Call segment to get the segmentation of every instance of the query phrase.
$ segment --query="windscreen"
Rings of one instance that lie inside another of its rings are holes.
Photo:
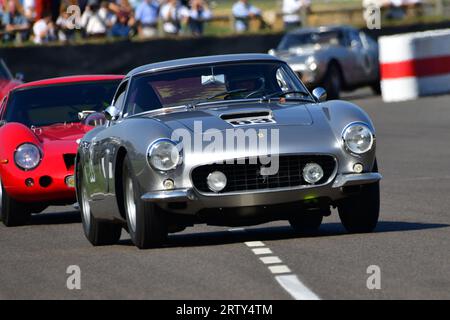
[[[59,123],[68,123],[79,122],[78,113],[82,111],[95,111],[100,112],[110,105],[112,99],[120,80],[102,81],[68,84],[62,84],[38,87],[25,88],[14,92],[8,101],[4,118],[8,122],[18,122],[28,126],[44,126]]]
[[[287,65],[281,62],[250,62],[248,63],[228,63],[177,69],[169,71],[145,74],[136,76],[131,82],[125,108],[125,116],[167,107],[179,106],[204,102],[214,102],[228,100],[254,99],[279,92],[294,91],[302,92],[304,96],[309,94],[304,86]]]

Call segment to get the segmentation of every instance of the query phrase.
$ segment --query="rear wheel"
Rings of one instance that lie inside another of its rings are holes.
[[[314,210],[314,211],[301,212],[297,214],[292,216],[289,220],[291,226],[297,233],[302,234],[311,234],[316,233],[319,228],[321,224],[323,219],[323,215],[318,211]]]
[[[144,249],[161,246],[167,240],[168,229],[165,215],[163,211],[152,203],[146,202],[140,199],[142,192],[139,184],[132,172],[128,156],[124,158],[123,171],[123,196],[128,228],[132,242],[140,249]]]
[[[77,185],[78,202],[80,207],[82,224],[85,235],[91,244],[95,246],[106,245],[111,245],[116,243],[120,240],[122,226],[108,221],[103,221],[98,219],[93,216],[84,179],[82,175],[82,170],[78,164]]]
[[[331,63],[328,68],[326,75],[325,74],[324,84],[323,84],[327,92],[328,99],[331,100],[338,99],[340,98],[340,94],[342,87],[342,77],[340,69],[336,63]]]
[[[356,195],[343,200],[338,206],[338,210],[341,221],[347,231],[351,233],[365,233],[372,232],[375,228],[378,222],[380,207],[380,195],[379,182],[361,186],[361,190],[359,194]],[[373,171],[376,172],[378,171],[376,160]]]
[[[3,186],[0,178],[0,203],[1,219],[4,225],[9,227],[25,225],[30,218],[31,212],[27,208],[26,204],[17,201],[10,197]]]

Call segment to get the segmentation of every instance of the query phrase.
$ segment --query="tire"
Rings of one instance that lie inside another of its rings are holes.
[[[382,83],[379,82],[375,83],[370,86],[372,91],[375,95],[381,95],[381,84]]]
[[[323,219],[323,215],[318,211],[311,212],[301,212],[297,214],[292,216],[289,220],[290,225],[294,229],[296,233],[307,235],[316,233],[321,225]]]
[[[87,191],[80,166],[78,163],[77,174],[77,194],[81,215],[82,224],[85,236],[93,246],[111,245],[115,244],[119,241],[121,234],[122,226],[108,221],[104,221],[97,219],[93,214],[88,200]]]
[[[30,218],[31,212],[27,208],[26,204],[21,203],[15,200],[9,196],[4,188],[0,178],[0,203],[1,219],[4,225],[8,227],[21,226],[26,224]]]
[[[329,66],[327,71],[325,77],[323,85],[327,92],[328,99],[331,100],[339,99],[340,98],[340,94],[342,87],[342,77],[341,72],[339,67],[336,63],[332,62]]]
[[[374,183],[361,186],[361,190],[359,194],[343,200],[338,206],[339,217],[346,230],[350,233],[369,233],[373,231],[378,223],[380,207],[380,193],[379,182]],[[373,171],[374,172],[378,171],[376,160]]]
[[[128,229],[132,242],[140,249],[147,249],[161,246],[166,241],[168,233],[168,228],[166,218],[164,212],[152,203],[149,203],[141,200],[142,191],[140,186],[131,169],[131,165],[127,155],[123,163],[123,184],[122,182],[124,205]]]

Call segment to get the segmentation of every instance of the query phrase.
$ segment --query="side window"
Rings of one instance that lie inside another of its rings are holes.
[[[119,86],[119,87],[114,97],[113,102],[114,106],[119,109],[122,110],[125,96],[127,87],[128,81],[124,82]]]
[[[359,48],[363,47],[359,33],[352,30],[352,31],[349,32],[349,43],[352,48]]]

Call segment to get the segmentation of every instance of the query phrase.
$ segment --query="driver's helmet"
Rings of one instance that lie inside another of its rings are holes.
[[[257,91],[263,89],[265,84],[265,80],[263,77],[247,76],[249,75],[245,76],[229,78],[228,78],[226,82],[226,87],[227,91],[231,91],[240,89],[244,89],[250,91]]]

